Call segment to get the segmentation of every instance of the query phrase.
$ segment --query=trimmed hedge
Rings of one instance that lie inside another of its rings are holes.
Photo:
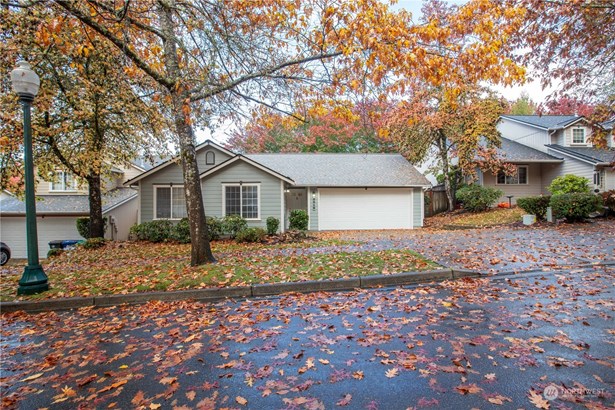
[[[266,219],[267,233],[269,235],[275,235],[277,232],[280,224],[280,220],[274,217],[271,216]]]
[[[535,215],[539,219],[545,219],[546,215],[547,209],[550,205],[551,196],[535,196],[533,197],[526,197],[517,199],[517,206],[519,207],[529,214]]]
[[[247,228],[240,231],[236,234],[235,240],[240,243],[243,242],[261,242],[266,235],[266,231],[259,227],[253,227],[251,228]]]
[[[484,211],[493,206],[502,195],[502,191],[494,188],[481,186],[482,185],[472,184],[460,188],[456,193],[456,199],[463,203],[463,208],[471,212],[479,212]]]
[[[547,189],[552,195],[556,195],[572,193],[590,193],[589,183],[589,179],[572,174],[567,174],[567,175],[556,177],[552,182],[547,188]]]
[[[309,218],[308,213],[304,210],[296,209],[291,211],[289,218],[289,229],[293,229],[305,231],[308,229],[308,224]]]
[[[130,229],[130,234],[138,240],[153,242],[162,242],[168,240],[170,237],[173,224],[167,220],[155,220],[150,222],[145,222],[137,225],[133,225]]]
[[[554,215],[558,218],[564,218],[568,221],[572,222],[582,220],[588,217],[593,212],[599,210],[603,203],[602,197],[588,193],[570,193],[568,194],[553,195],[550,202]]]
[[[232,239],[236,237],[238,233],[243,230],[248,228],[247,220],[238,215],[228,215],[223,218],[222,222],[223,232],[230,235]]]
[[[83,238],[88,239],[89,239],[90,231],[90,222],[89,224],[90,218],[88,217],[80,217],[76,219],[76,227],[78,232]],[[106,231],[107,225],[107,217],[103,217],[104,231]]]

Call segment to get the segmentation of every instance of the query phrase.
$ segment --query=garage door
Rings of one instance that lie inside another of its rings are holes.
[[[412,229],[412,194],[410,188],[355,188],[320,188],[319,193],[319,230],[382,229]]]
[[[39,254],[39,258],[45,258],[49,249],[48,243],[53,240],[83,239],[78,233],[76,227],[76,217],[52,217],[48,216],[43,218],[37,217],[37,223]],[[0,240],[5,243],[11,248],[12,258],[27,258],[26,244],[25,217],[2,217],[0,220]]]

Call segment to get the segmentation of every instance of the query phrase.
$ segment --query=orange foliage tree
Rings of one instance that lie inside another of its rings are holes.
[[[519,28],[523,17],[523,9],[488,0],[471,0],[444,21],[435,18],[426,24],[415,24],[406,11],[392,12],[388,5],[378,0],[335,1],[331,0],[227,0],[223,1],[197,0],[182,2],[174,0],[107,1],[97,0],[49,0],[59,15],[67,14],[76,18],[113,44],[126,57],[118,61],[129,74],[143,73],[156,83],[152,91],[169,106],[179,144],[192,242],[192,265],[214,260],[207,238],[200,180],[195,151],[194,128],[209,126],[214,118],[233,114],[244,104],[252,102],[279,109],[292,96],[333,96],[363,87],[366,80],[378,86],[387,78],[411,79],[419,77],[433,85],[495,80],[508,84],[523,76],[523,70],[511,59],[507,39]],[[395,89],[402,92],[408,84],[402,80],[396,83]]]

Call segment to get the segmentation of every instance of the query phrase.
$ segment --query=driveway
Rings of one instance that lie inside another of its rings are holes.
[[[615,218],[606,220],[600,220],[589,223],[550,225],[544,225],[532,227],[516,227],[506,226],[490,228],[463,230],[454,230],[422,229],[402,231],[348,231],[336,233],[324,233],[327,237],[336,236],[345,239],[363,241],[363,245],[306,250],[312,252],[333,252],[339,250],[378,250],[396,248],[411,249],[447,267],[493,272],[530,270],[535,269],[546,270],[576,265],[609,261],[615,262]]]
[[[455,281],[431,286],[325,294],[294,295],[211,304],[190,302],[160,303],[104,309],[32,315],[4,314],[1,322],[2,370],[2,408],[71,408],[209,409],[218,408],[277,409],[316,409],[346,407],[355,409],[586,408],[612,408],[614,402],[615,360],[612,347],[615,342],[613,326],[615,267],[597,267],[566,271]]]

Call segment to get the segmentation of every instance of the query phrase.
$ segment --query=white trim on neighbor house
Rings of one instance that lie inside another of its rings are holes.
[[[284,187],[284,181],[280,180],[280,212],[280,232],[284,232],[285,231],[284,226],[286,224],[284,220],[284,216],[286,213],[286,195]]]
[[[409,209],[410,213],[410,223],[411,229],[415,229],[413,213],[414,207],[414,198],[415,192],[414,194],[414,189],[410,189],[410,205]]]
[[[425,212],[425,191],[421,189],[421,228],[424,224]]]
[[[160,164],[141,174],[130,180],[126,181],[123,185],[125,186],[129,186],[142,179],[174,163],[179,164],[179,160],[180,156],[178,155]],[[207,147],[213,147],[218,150],[232,157],[236,155],[236,154],[222,147],[210,140],[206,140],[206,141],[196,147],[195,148],[195,153]]]
[[[240,189],[240,209],[241,214],[240,216],[248,221],[261,221],[261,190],[260,183],[242,183],[238,182],[236,183],[222,183],[222,215],[223,217],[227,216],[226,211],[226,187],[233,186],[239,186],[240,188],[246,186],[256,186],[257,190],[257,218],[247,218],[243,216],[243,191],[244,190]]]
[[[184,189],[184,184],[162,184],[160,185],[153,185],[153,211],[152,220],[181,220],[183,218],[173,218],[173,188],[179,188]],[[169,199],[170,203],[169,206],[170,218],[161,218],[157,217],[157,192],[159,188],[170,188],[170,195]],[[181,196],[185,198],[185,195]]]
[[[501,183],[498,181],[500,172],[496,173],[495,178],[495,185],[501,186],[520,185],[528,185],[530,184],[529,179],[529,166],[527,165],[516,165],[517,171],[517,182],[515,183],[509,183],[507,178],[512,176],[505,175],[505,182]],[[526,182],[524,183],[520,183],[519,180],[518,176],[519,172],[519,168],[525,168],[526,172]]]
[[[137,185],[138,195],[138,202],[137,219],[137,223],[140,224],[141,224],[142,207],[142,192],[141,188],[142,186],[140,182],[140,180]]]
[[[238,154],[233,157],[206,171],[200,174],[200,178],[202,179],[232,164],[239,160],[246,162],[246,163],[255,167],[288,183],[295,186],[294,180],[279,173],[271,169],[266,167],[251,159],[242,155]]]
[[[49,192],[60,193],[72,193],[78,191],[78,183],[77,178],[73,175],[65,171],[61,170],[56,170],[55,173],[54,178],[59,178],[59,183],[53,182],[54,181],[49,182]],[[66,176],[72,177],[72,187],[67,188],[66,184],[67,184]],[[61,185],[62,189],[54,189],[54,185],[58,184]]]

